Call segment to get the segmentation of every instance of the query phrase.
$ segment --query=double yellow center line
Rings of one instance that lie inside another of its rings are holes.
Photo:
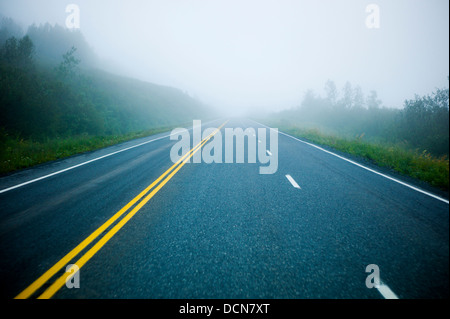
[[[210,139],[227,123],[225,122],[182,157],[143,191],[120,210],[73,249],[53,266],[19,294],[14,299],[26,299],[30,297],[34,294],[66,265],[78,255],[90,244],[131,208],[135,207],[130,211],[94,245],[80,258],[74,263],[79,269],[91,259],[119,230],[148,202],[190,159]],[[57,279],[43,292],[38,297],[38,299],[46,299],[50,298],[62,287],[70,277],[74,276],[75,273],[74,268],[65,273]],[[138,202],[137,206],[133,206]]]

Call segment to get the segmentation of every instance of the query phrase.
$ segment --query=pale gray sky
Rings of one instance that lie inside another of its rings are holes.
[[[448,87],[449,63],[449,0],[270,0],[129,0],[125,1],[73,0],[0,0],[0,13],[13,18],[24,26],[48,22],[64,25],[67,16],[66,5],[73,3],[80,7],[80,29],[100,58],[111,61],[115,71],[147,81],[177,87],[209,103],[228,110],[264,110],[287,108],[300,104],[306,89],[312,89],[323,95],[323,87],[328,79],[334,80],[340,90],[347,81],[361,87],[366,95],[374,88],[386,106],[401,107],[404,100],[432,92],[437,88]],[[369,29],[366,25],[366,6],[372,2],[380,7],[380,29]]]

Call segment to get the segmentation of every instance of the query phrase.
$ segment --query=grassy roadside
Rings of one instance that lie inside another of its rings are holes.
[[[127,141],[160,133],[169,131],[178,126],[166,127],[156,128],[138,132],[130,133],[124,135],[98,136],[83,135],[65,138],[59,138],[49,139],[45,141],[38,141],[17,139],[3,136],[0,142],[0,176],[20,169],[26,168],[47,162],[68,157],[74,155],[110,146]]]
[[[397,145],[388,145],[377,143],[370,143],[362,140],[361,138],[349,139],[324,134],[315,129],[304,129],[297,127],[283,127],[278,126],[279,130],[300,138],[304,138],[314,143],[331,147],[337,150],[350,154],[354,156],[363,158],[377,165],[391,169],[401,174],[424,181],[433,186],[445,191],[449,191],[449,160],[447,156],[439,158],[434,157],[425,151],[421,152],[414,150],[408,150]],[[276,125],[271,127],[278,127]]]

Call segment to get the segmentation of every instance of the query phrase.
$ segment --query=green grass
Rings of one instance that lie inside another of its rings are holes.
[[[158,133],[170,131],[173,127],[162,127],[123,135],[103,136],[97,136],[83,135],[65,138],[60,138],[48,139],[44,142],[40,141],[26,140],[12,138],[7,136],[3,136],[0,142],[0,174],[6,174],[21,169],[26,168],[47,162],[68,157],[73,155],[95,150],[127,141],[138,138],[153,135]]]
[[[449,191],[449,160],[447,156],[439,158],[433,157],[427,151],[410,150],[398,145],[387,145],[379,143],[369,143],[360,138],[350,139],[324,134],[316,129],[304,129],[297,127],[278,127],[283,131],[295,136],[306,139],[317,144],[329,146],[335,149],[370,161],[376,165],[389,168],[401,174],[421,180],[445,191]],[[67,138],[61,138],[49,139],[44,142],[40,142],[29,140],[20,140],[7,137],[1,142],[0,155],[0,175],[47,162],[106,147],[137,138],[143,137],[171,130],[176,126],[155,129],[118,136],[92,136],[84,135]]]
[[[427,151],[409,150],[400,145],[389,145],[378,143],[370,143],[363,140],[362,136],[354,139],[350,139],[324,134],[316,129],[304,129],[297,127],[279,127],[279,130],[283,131],[297,137],[304,138],[314,143],[329,146],[335,149],[367,160],[381,167],[386,167],[404,175],[424,181],[433,186],[441,189],[447,191],[449,190],[449,160],[447,155],[440,158],[433,157]]]

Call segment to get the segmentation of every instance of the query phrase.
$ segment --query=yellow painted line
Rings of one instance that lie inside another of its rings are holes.
[[[65,265],[76,256],[94,240],[139,200],[175,167],[185,158],[182,157],[156,180],[125,206],[114,215],[71,251],[52,267],[28,287],[18,295],[14,299],[24,299],[28,298],[46,282],[58,272]],[[185,156],[189,156],[188,152]]]
[[[209,139],[211,136],[202,142],[201,146],[191,153],[189,157],[187,158],[147,196],[130,212],[116,225],[104,236],[75,263],[79,270],[88,261],[111,239],[133,216],[156,194],[178,171]],[[70,273],[65,273],[60,277],[46,290],[37,299],[48,299],[52,297],[66,282],[68,276],[74,276]]]
[[[215,131],[184,155],[173,165],[156,180],[131,201],[83,241],[28,287],[15,297],[15,299],[24,299],[28,298],[40,288],[63,267],[71,260],[75,257],[103,232],[149,191],[160,181],[176,167],[177,167],[161,184],[146,197],[128,214],[80,259],[79,262],[86,263],[112,236],[141,208],[150,200],[153,196],[192,156],[196,152],[214,135],[227,123],[225,122]],[[65,282],[67,274],[66,273],[43,293],[39,298],[50,298],[56,291],[60,289]],[[62,277],[65,277],[60,287],[59,285]],[[94,247],[97,247],[97,250],[93,251]],[[77,261],[77,266],[81,268]],[[104,242],[103,238],[107,238]],[[108,238],[108,234],[111,234]],[[102,243],[99,247],[99,243]],[[111,233],[114,229],[116,230]],[[121,222],[127,220],[123,223]],[[121,226],[117,228],[120,224]],[[73,274],[68,275],[73,276]],[[52,292],[50,296],[50,291]]]

